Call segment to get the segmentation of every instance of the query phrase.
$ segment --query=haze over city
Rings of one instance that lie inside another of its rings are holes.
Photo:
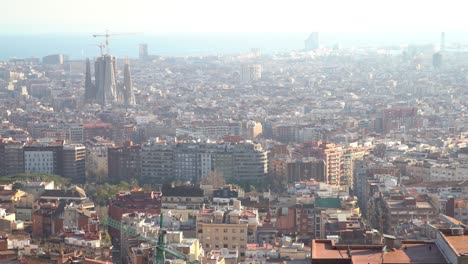
[[[0,263],[24,263],[145,264],[149,263],[228,264],[430,263],[435,264],[468,263],[466,238],[468,226],[468,36],[463,19],[467,10],[463,1],[328,1],[200,0],[196,1],[102,0],[63,1],[4,0],[0,13]]]
[[[62,33],[79,32],[93,32],[100,28],[106,28],[114,31],[159,32],[308,32],[312,31],[333,32],[421,32],[466,31],[466,23],[461,22],[466,5],[463,1],[451,0],[442,2],[438,1],[406,1],[402,0],[392,1],[380,1],[364,0],[348,1],[334,0],[330,1],[320,0],[316,1],[296,0],[291,1],[273,0],[274,1],[262,0],[255,1],[241,0],[235,2],[210,0],[186,1],[182,0],[164,1],[135,0],[130,2],[123,0],[107,0],[95,1],[91,0],[73,1],[49,0],[40,1],[28,0],[19,0],[15,1],[3,1],[3,10],[9,10],[3,14],[0,29],[5,33],[43,33],[58,32]]]

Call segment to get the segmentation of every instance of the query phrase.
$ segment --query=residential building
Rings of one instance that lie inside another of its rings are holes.
[[[123,214],[129,213],[140,212],[150,214],[160,214],[161,210],[161,205],[162,195],[160,192],[150,191],[145,191],[140,188],[135,188],[131,190],[124,192],[123,191],[115,195],[115,197],[109,200],[108,213],[110,218],[117,221],[121,220]],[[116,242],[118,246],[120,236],[120,231],[110,227],[109,232],[112,238],[114,245]]]
[[[24,155],[23,151],[24,143],[4,140],[0,138],[0,176],[13,175],[20,173],[23,173],[25,169],[24,164]]]
[[[341,179],[340,181],[341,185],[346,185],[352,187],[354,184],[353,179],[354,181],[354,167],[355,161],[359,159],[363,159],[363,157],[369,153],[369,148],[367,147],[350,147],[343,150],[342,161],[342,172]]]
[[[245,254],[248,243],[256,242],[256,231],[259,224],[258,219],[258,212],[250,210],[244,209],[241,206],[240,201],[234,201],[234,208],[226,210],[216,209],[212,208],[208,209],[201,209],[197,217],[197,236],[205,251],[220,250],[224,248],[230,250],[238,250],[240,259],[245,259]]]
[[[141,152],[140,156],[141,162],[141,182],[158,182],[163,183],[174,179],[174,150],[173,146],[167,144],[151,141],[141,146]]]
[[[69,132],[68,137],[69,143],[84,143],[84,129],[82,124],[74,124],[69,127]]]
[[[185,230],[195,228],[195,223],[196,217],[198,213],[208,201],[205,197],[205,192],[200,188],[196,186],[190,185],[172,186],[168,184],[163,185],[161,190],[163,194],[162,199],[162,212],[167,213],[171,212],[172,214],[180,216],[181,224],[184,226],[180,227]]]
[[[24,146],[24,155],[25,173],[45,173],[50,174],[63,175],[63,141],[56,141],[48,143],[33,142],[28,144]]]
[[[411,107],[404,108],[394,108],[384,109],[382,112],[383,128],[385,134],[391,131],[405,131],[417,127],[417,108]]]
[[[63,146],[63,171],[62,176],[67,179],[68,179],[73,183],[77,183],[84,184],[86,180],[85,169],[86,168],[85,161],[86,150],[84,145],[80,144],[67,144]]]
[[[249,144],[235,144],[233,147],[234,173],[234,178],[230,180],[238,181],[262,182],[268,171],[267,164],[267,155],[260,144],[251,143]],[[223,169],[218,169],[219,171],[223,171]]]
[[[249,65],[242,65],[240,74],[240,78],[241,82],[249,82],[257,80],[260,80],[262,76],[262,66],[259,64],[251,64]]]
[[[141,150],[141,146],[137,145],[134,145],[130,142],[127,146],[119,147],[114,147],[108,148],[108,169],[109,181],[117,183],[124,180],[126,181],[130,179],[141,179],[141,165],[140,160]]]
[[[299,181],[303,180],[314,179],[318,181],[325,181],[325,162],[321,160],[310,157],[297,160],[282,156],[276,158],[270,159],[269,166],[269,175],[272,179],[272,183],[273,183],[284,189],[290,184]]]
[[[86,168],[86,176],[91,179],[103,180],[108,178],[108,171],[109,167],[108,162],[108,149],[115,146],[113,141],[99,137],[95,137],[86,141],[86,162],[85,160]]]
[[[304,143],[297,147],[293,152],[292,157],[299,159],[306,157],[312,157],[323,160],[325,163],[326,168],[325,171],[325,178],[324,182],[331,184],[340,185],[342,170],[341,162],[343,153],[340,147],[332,143],[318,141],[316,142],[310,142]]]

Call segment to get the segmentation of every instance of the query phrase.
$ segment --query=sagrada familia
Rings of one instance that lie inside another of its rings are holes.
[[[116,72],[116,57],[109,55],[102,55],[95,60],[95,83],[92,82],[90,60],[86,59],[85,90],[85,102],[90,103],[97,103],[103,106],[116,104],[125,105],[135,105],[135,99],[133,91],[129,64],[126,62],[124,66],[123,77],[123,82],[118,82]]]

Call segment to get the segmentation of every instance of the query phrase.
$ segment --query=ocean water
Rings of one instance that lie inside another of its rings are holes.
[[[229,54],[249,51],[253,48],[259,49],[263,53],[271,53],[304,49],[304,41],[310,33],[178,33],[152,34],[137,33],[126,35],[114,36],[110,38],[110,48],[111,54],[121,57],[138,58],[138,44],[143,43],[148,44],[149,55],[175,56],[222,54]],[[82,59],[99,55],[99,49],[96,45],[104,42],[104,38],[93,38],[91,33],[87,34],[53,34],[31,35],[4,35],[0,34],[0,60],[2,61],[14,58],[42,57],[46,55],[61,53],[68,55],[72,59]],[[414,44],[437,44],[440,40],[440,32],[409,33],[387,33],[383,32],[365,33],[320,33],[320,46],[332,46],[339,43],[343,47],[376,46]],[[468,33],[454,33],[446,32],[446,43],[468,43]]]

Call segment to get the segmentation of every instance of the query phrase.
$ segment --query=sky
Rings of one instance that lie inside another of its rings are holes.
[[[308,32],[316,31],[325,32],[419,32],[466,31],[468,27],[466,16],[468,8],[468,0],[446,0],[442,1],[426,0],[0,0],[0,34],[86,33],[91,32],[102,32],[107,29],[113,32],[163,33],[172,32]]]

